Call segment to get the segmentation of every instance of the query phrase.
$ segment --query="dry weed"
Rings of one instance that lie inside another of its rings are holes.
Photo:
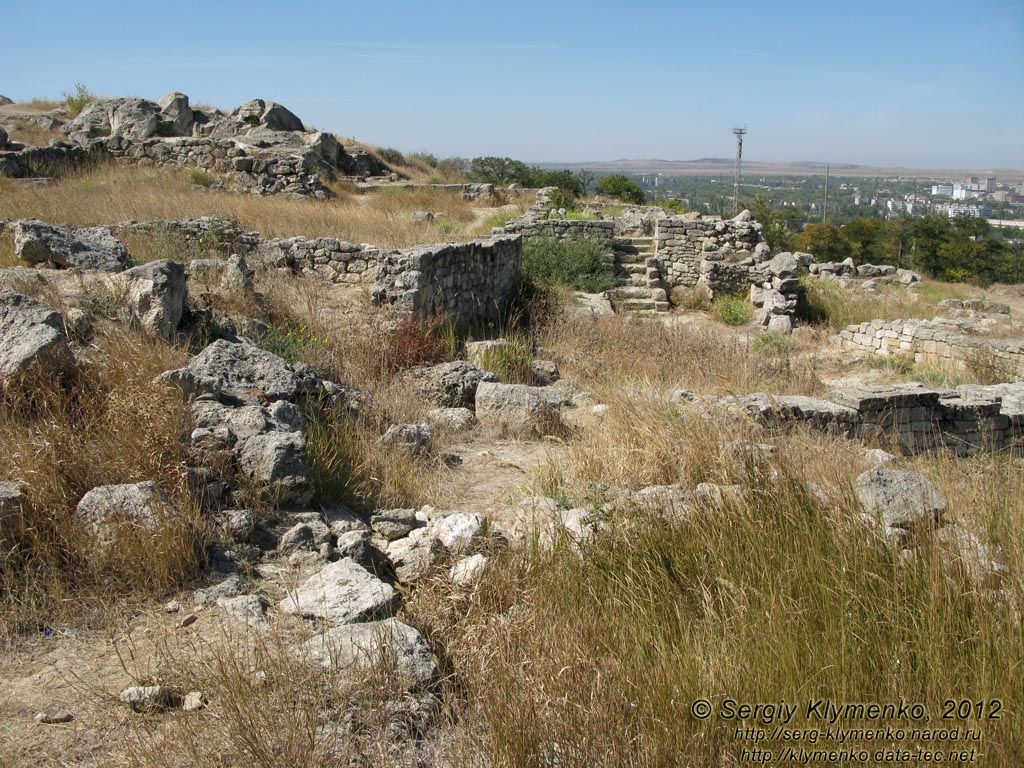
[[[0,215],[9,218],[35,217],[52,223],[87,226],[110,225],[129,220],[173,220],[213,215],[231,219],[247,230],[257,231],[265,237],[322,236],[388,247],[404,247],[420,243],[461,239],[474,217],[472,206],[457,194],[435,189],[388,190],[360,195],[342,193],[339,198],[321,202],[274,197],[260,197],[240,193],[199,191],[189,184],[185,173],[164,169],[103,165],[51,185],[37,188],[6,182]],[[431,221],[413,222],[410,215],[419,209],[445,214]]]
[[[165,342],[120,329],[99,335],[88,360],[69,384],[41,378],[27,383],[27,396],[8,391],[0,417],[6,439],[0,447],[0,462],[4,479],[20,483],[26,496],[25,509],[11,521],[0,562],[4,599],[2,631],[6,636],[33,625],[53,625],[90,602],[107,603],[122,595],[158,593],[188,577],[197,564],[202,530],[188,486],[183,441],[188,419],[179,395],[152,380],[156,374],[184,363],[184,353]],[[181,517],[166,520],[154,536],[122,540],[101,557],[73,513],[84,493],[100,485],[137,482],[153,480],[181,511]]]

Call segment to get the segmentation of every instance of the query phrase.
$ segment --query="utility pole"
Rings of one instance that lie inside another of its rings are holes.
[[[741,165],[743,137],[747,132],[746,127],[733,127],[732,132],[736,137],[737,144],[735,169],[734,174],[734,213],[739,213],[739,192],[741,180]]]
[[[826,163],[826,171],[824,193],[824,199],[822,217],[822,223],[827,223],[827,209],[828,195],[829,175],[830,165]]]

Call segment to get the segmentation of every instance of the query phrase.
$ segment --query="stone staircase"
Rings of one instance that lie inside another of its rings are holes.
[[[654,237],[618,237],[614,243],[619,287],[607,291],[607,296],[616,312],[667,312],[670,307],[655,253],[656,248]]]

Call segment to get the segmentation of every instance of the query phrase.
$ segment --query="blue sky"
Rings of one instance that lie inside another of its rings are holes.
[[[12,98],[57,97],[79,81],[100,95],[134,95],[157,99],[173,89],[187,93],[193,101],[230,109],[255,96],[281,102],[311,126],[377,144],[447,156],[506,155],[533,162],[635,158],[690,159],[733,155],[732,125],[747,124],[744,158],[765,161],[807,160],[940,168],[1024,168],[1024,0],[891,1],[815,1],[537,2],[280,2],[57,2],[15,0],[0,13],[5,28],[0,93]]]

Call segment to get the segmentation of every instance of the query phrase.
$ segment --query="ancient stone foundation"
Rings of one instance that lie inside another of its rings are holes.
[[[421,317],[444,314],[460,323],[490,322],[499,319],[513,288],[522,263],[522,238],[517,235],[495,237],[464,243],[452,243],[424,246],[382,254],[377,268],[373,296],[374,304],[394,306],[397,310]]]
[[[542,237],[563,240],[572,240],[591,239],[611,251],[615,240],[615,221],[555,219],[535,220],[520,220],[512,222],[500,229],[500,233],[519,234],[525,239]]]
[[[702,283],[713,291],[728,294],[745,293],[751,284],[763,282],[752,275],[755,266],[768,260],[770,255],[768,246],[764,243],[761,224],[753,220],[748,211],[730,220],[693,213],[659,219],[656,224],[656,254],[666,287],[693,287]]]
[[[890,321],[875,320],[857,325],[851,325],[839,333],[836,339],[842,348],[886,356],[894,355],[903,356],[917,363],[930,363],[948,367],[954,370],[985,369],[995,375],[1015,380],[1024,380],[1024,351],[1021,338],[997,339],[968,334],[953,322],[913,320],[900,320]]]
[[[833,391],[824,399],[801,396],[775,396],[759,393],[733,398],[697,398],[685,391],[676,392],[676,400],[684,404],[702,403],[739,409],[770,427],[781,427],[802,424],[833,434],[894,444],[902,453],[913,454],[944,449],[960,456],[986,451],[1010,449],[1020,453],[1024,446],[1024,384],[1002,384],[989,386],[965,385],[952,390],[935,390],[912,384],[884,387],[861,387]]]

